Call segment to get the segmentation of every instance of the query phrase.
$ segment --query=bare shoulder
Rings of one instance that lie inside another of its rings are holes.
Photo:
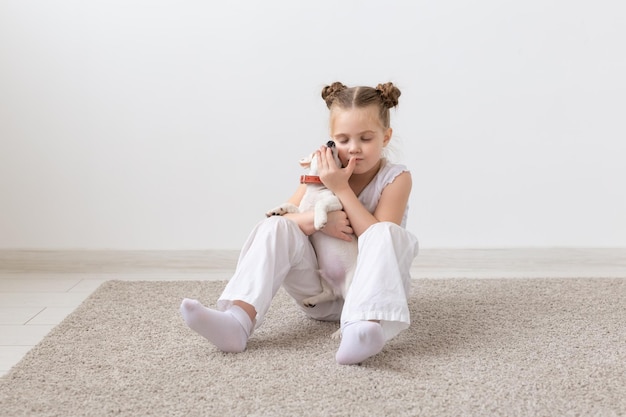
[[[383,193],[388,189],[392,189],[396,190],[401,189],[405,189],[410,192],[412,185],[412,179],[410,171],[403,171],[395,177],[395,178],[391,183],[387,185],[383,191]]]
[[[387,196],[396,198],[401,197],[405,195],[408,197],[411,191],[412,187],[412,179],[410,171],[404,171],[397,175],[390,183],[386,185],[382,191],[381,199]]]
[[[400,225],[402,220],[408,201],[412,186],[412,178],[410,172],[406,171],[400,174],[390,183],[383,189],[382,193],[375,212],[375,217],[380,221],[390,221]]]

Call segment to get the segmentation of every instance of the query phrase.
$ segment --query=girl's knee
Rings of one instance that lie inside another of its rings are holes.
[[[291,233],[298,233],[304,234],[300,229],[298,225],[293,221],[281,216],[271,216],[261,221],[257,227],[267,229],[274,231],[279,231]]]
[[[270,216],[260,222],[261,225],[268,225],[274,227],[276,227],[280,225],[285,225],[289,223],[293,223],[293,222],[286,218],[282,216]]]
[[[394,244],[394,246],[398,245],[403,246],[408,246],[413,248],[413,256],[417,256],[418,250],[418,242],[417,238],[403,227],[396,224],[396,223],[383,221],[373,224],[360,236],[359,243],[367,244],[367,241],[370,240],[379,244],[382,242],[389,242]]]
[[[381,236],[403,237],[411,235],[406,229],[392,222],[384,221],[375,223],[368,228],[366,230],[360,237],[368,237],[371,235],[383,235]]]
[[[392,233],[400,231],[404,231],[405,229],[393,222],[384,221],[375,223],[368,228],[365,233],[370,231],[375,232],[385,232]]]

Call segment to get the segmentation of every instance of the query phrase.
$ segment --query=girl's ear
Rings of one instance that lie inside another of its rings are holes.
[[[391,139],[393,131],[391,127],[387,129],[386,129],[384,133],[383,146],[387,146],[389,142]]]

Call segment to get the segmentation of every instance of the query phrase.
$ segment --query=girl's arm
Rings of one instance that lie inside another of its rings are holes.
[[[342,203],[345,212],[356,235],[359,236],[372,225],[379,222],[391,222],[400,225],[405,211],[412,186],[412,180],[409,172],[404,172],[396,177],[394,181],[386,186],[382,193],[378,204],[373,215],[366,209],[358,199],[353,190],[349,187],[338,189],[335,193]]]
[[[356,165],[354,159],[350,160],[346,168],[338,168],[332,158],[332,151],[328,148],[323,152],[319,152],[317,157],[321,159],[320,168],[320,176],[325,185],[339,198],[347,215],[355,234],[359,236],[372,225],[378,222],[388,221],[400,225],[405,211],[412,186],[412,180],[409,172],[405,172],[397,176],[394,181],[385,187],[373,215],[363,206],[350,186],[348,181]]]
[[[313,212],[306,212],[304,213],[289,213],[282,215],[285,217],[297,223],[300,228],[307,236],[313,234],[315,231],[313,224]],[[301,184],[293,195],[289,198],[287,202],[292,204],[298,207],[305,193],[306,189],[306,184]]]
[[[342,211],[333,211],[328,214],[328,220],[327,225],[320,231],[326,234],[343,240],[352,241],[351,235],[353,234],[353,230],[350,225],[346,213]],[[316,232],[314,225],[314,211],[300,213],[288,213],[283,216],[295,222],[306,235],[311,235]],[[306,184],[301,184],[292,197],[287,202],[299,206],[306,190]]]

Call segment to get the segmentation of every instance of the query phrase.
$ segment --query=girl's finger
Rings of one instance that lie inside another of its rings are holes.
[[[322,153],[319,149],[317,152],[316,150],[316,157],[318,161],[318,165],[321,165],[323,161]]]
[[[326,147],[326,153],[325,158],[329,167],[333,167],[335,166],[333,154],[331,148]]]
[[[325,156],[322,150],[321,149],[317,151],[318,157],[318,161],[320,166],[323,165],[323,164],[325,160]]]
[[[348,173],[348,175],[352,175],[353,172],[356,166],[356,158],[350,158],[346,167],[345,168]]]

